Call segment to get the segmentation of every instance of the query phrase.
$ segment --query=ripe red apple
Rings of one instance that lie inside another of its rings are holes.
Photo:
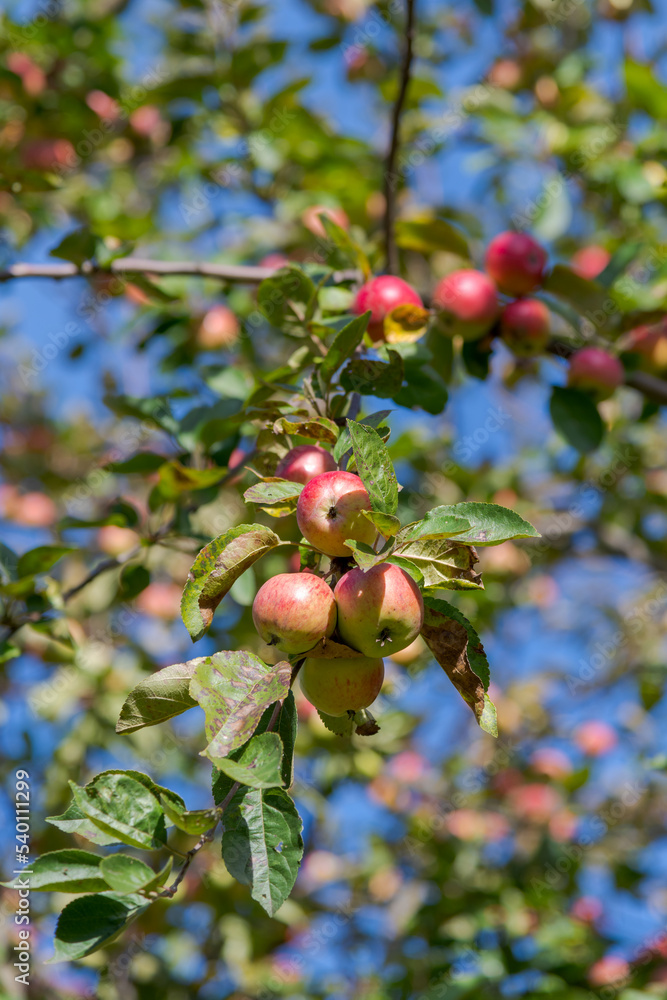
[[[319,216],[324,215],[340,227],[347,230],[349,227],[349,220],[344,210],[338,207],[333,208],[325,205],[314,205],[306,208],[302,214],[301,220],[305,228],[309,230],[316,236],[321,238],[326,237],[326,232]]]
[[[346,538],[372,545],[377,537],[377,531],[370,521],[362,515],[362,511],[371,509],[370,498],[360,478],[354,474],[342,471],[330,471],[315,477],[303,488],[297,503],[297,523],[306,540],[322,552],[330,556],[350,556],[352,551],[345,544]]]
[[[423,625],[424,609],[422,596],[414,580],[400,567],[384,562],[366,571],[356,568],[343,575],[335,587],[334,595],[338,609],[338,630],[343,641],[366,656],[389,655],[408,646],[419,634]]]
[[[71,142],[66,139],[37,139],[25,143],[21,148],[20,154],[23,165],[27,169],[46,171],[54,171],[73,168],[80,161]]]
[[[255,596],[252,608],[253,621],[260,636],[268,645],[273,645],[287,654],[302,653],[312,649],[321,639],[330,637],[336,625],[336,607],[332,591],[321,577],[305,573],[283,573],[275,576],[264,583]]]
[[[593,280],[605,269],[611,258],[611,254],[601,246],[596,245],[580,248],[572,257],[570,264],[572,270],[582,277],[589,280]]]
[[[274,252],[266,255],[259,262],[259,266],[262,267],[279,269],[290,264],[289,258],[285,255],[279,252]]]
[[[547,254],[543,247],[528,234],[507,231],[498,235],[490,242],[486,253],[485,264],[486,270],[503,292],[513,295],[526,295],[542,283],[547,261]]]
[[[620,361],[599,347],[587,347],[575,353],[570,360],[568,383],[571,387],[594,393],[598,400],[605,399],[612,395],[614,391],[624,380],[624,370]]]
[[[332,455],[324,449],[315,445],[302,445],[291,449],[279,463],[276,469],[276,476],[293,482],[306,484],[315,477],[324,473],[336,471],[337,465]]]
[[[540,300],[528,298],[522,298],[510,303],[503,311],[501,318],[501,334],[502,338],[515,355],[526,357],[530,357],[541,354],[545,349],[549,340],[550,322],[549,310]]]
[[[450,273],[441,280],[436,287],[433,297],[433,304],[440,314],[440,321],[449,337],[459,333],[465,340],[476,340],[486,333],[496,319],[499,309],[496,287],[488,276],[482,272],[472,269],[461,269]]]
[[[349,711],[358,711],[371,705],[380,692],[384,677],[384,667],[382,659],[378,658],[361,657],[348,659],[339,658],[307,658],[300,671],[300,685],[305,696],[314,706],[327,715],[338,717],[345,715]]]
[[[403,279],[390,275],[380,275],[366,282],[358,291],[352,308],[355,313],[360,314],[370,310],[371,314],[368,331],[373,340],[382,340],[384,333],[384,319],[391,311],[401,305],[408,304],[423,307],[423,303],[418,293]]]
[[[616,955],[608,955],[601,958],[591,966],[588,972],[588,979],[593,987],[598,988],[618,984],[629,976],[630,972],[630,966],[628,962],[620,956]]]
[[[223,349],[232,347],[238,339],[240,327],[238,319],[231,309],[225,305],[219,304],[208,310],[204,316],[197,332],[196,339],[198,346],[205,350]]]

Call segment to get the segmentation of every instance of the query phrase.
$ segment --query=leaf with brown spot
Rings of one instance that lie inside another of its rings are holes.
[[[242,524],[223,533],[207,544],[199,553],[194,562],[184,589],[181,604],[182,618],[194,642],[200,639],[210,626],[215,609],[237,579],[255,562],[269,550],[279,544],[280,538],[267,527],[257,524],[250,525]]]
[[[457,609],[445,601],[427,596],[424,601],[425,607],[424,625],[421,634],[432,653],[458,691],[474,712],[480,728],[494,736],[498,735],[495,707],[486,693],[490,678],[488,661],[482,644],[473,626]]]
[[[190,694],[205,711],[205,733],[209,744],[200,754],[212,760],[226,757],[250,738],[255,730],[264,711],[271,703],[284,700],[289,691],[292,669],[288,660],[269,666],[252,653],[225,651],[213,654],[197,666],[190,685]]]
[[[481,574],[472,569],[479,560],[475,548],[469,545],[462,544],[449,538],[434,538],[418,539],[399,546],[398,553],[418,567],[424,577],[423,588],[441,588],[458,590],[465,589],[483,589]]]

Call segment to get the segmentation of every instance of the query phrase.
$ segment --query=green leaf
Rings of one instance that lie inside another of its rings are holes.
[[[431,414],[438,414],[442,412],[447,402],[448,396],[447,386],[435,370],[431,371],[430,366],[422,369],[410,368],[406,370],[406,384],[393,396],[394,400],[398,405],[410,408],[418,407]],[[446,346],[442,350],[447,353],[451,348]]]
[[[423,575],[425,588],[466,589],[478,589],[483,587],[481,576],[472,569],[478,561],[475,549],[446,538],[427,538],[414,541],[402,546],[399,554],[417,566]]]
[[[416,564],[403,556],[392,553],[387,557],[386,561],[391,564],[398,566],[411,576],[421,589],[424,585],[424,576],[422,572]]]
[[[158,454],[146,451],[147,452],[139,452],[130,458],[123,461],[109,463],[105,468],[117,474],[138,474],[156,471],[169,460],[165,457]]]
[[[626,59],[624,67],[625,80],[628,98],[634,108],[660,121],[664,120],[667,115],[667,86],[658,80],[652,68],[649,64],[637,62],[631,59]]]
[[[61,558],[65,555],[76,550],[73,546],[52,545],[44,545],[33,549],[23,554],[18,560],[17,573],[20,578],[46,572]]]
[[[600,445],[604,434],[604,426],[596,405],[590,395],[575,389],[553,386],[550,404],[550,412],[554,426],[570,445],[582,453],[593,451]]]
[[[296,501],[303,489],[303,484],[291,482],[287,480],[271,478],[255,484],[245,491],[243,500],[261,505],[283,504],[287,501]]]
[[[79,808],[73,801],[61,816],[47,816],[45,820],[64,832],[71,834],[76,834],[100,846],[116,845],[121,842],[119,836],[107,834],[95,825]]]
[[[200,753],[212,760],[224,757],[247,741],[256,728],[261,715],[271,702],[282,701],[286,696],[291,682],[291,666],[287,660],[269,666],[253,654],[244,652],[219,652],[207,658],[196,667],[190,686],[190,693],[205,711],[205,730],[208,746]]]
[[[362,419],[356,422],[376,429],[385,442],[388,438],[390,433],[389,429],[384,423],[385,419],[393,411],[387,410],[383,410]],[[349,431],[346,426],[342,431],[332,454],[336,462],[340,463],[346,453],[352,449],[352,443]]]
[[[508,540],[541,536],[533,526],[510,509],[494,504],[471,501],[467,501],[453,505],[443,505],[432,509],[420,522],[416,522],[415,529],[420,528],[418,537],[428,537],[431,529],[436,535],[438,527],[445,525],[449,519],[464,519],[469,522],[462,532],[454,532],[457,543],[488,546],[496,545]],[[405,531],[412,526],[407,525]],[[411,532],[410,538],[415,537]]]
[[[303,853],[302,823],[292,799],[282,788],[265,789],[250,789],[235,796],[226,811],[222,847],[222,856],[229,873],[240,882],[251,887],[251,895],[271,917],[275,914],[292,890]]]
[[[495,709],[486,692],[489,684],[489,666],[484,648],[473,626],[457,609],[446,601],[427,596],[424,600],[425,608],[424,624],[421,634],[429,648],[463,698],[473,711],[481,728],[494,736],[498,735]]]
[[[595,279],[598,284],[605,288],[611,288],[619,277],[624,273],[629,266],[641,253],[645,246],[645,244],[637,242],[629,242],[622,245],[612,256],[605,268]]]
[[[163,847],[166,838],[163,810],[157,798],[147,787],[125,772],[107,772],[97,776],[83,788],[69,782],[76,805],[86,817],[104,832],[126,844],[139,848],[158,849]]]
[[[105,894],[84,896],[74,900],[65,907],[58,920],[55,937],[55,954],[48,962],[69,961],[82,958],[114,940],[132,920],[150,904],[139,896],[119,897],[112,893]]]
[[[101,856],[80,849],[65,849],[44,854],[30,864],[31,873],[29,877],[31,891],[53,891],[79,893],[104,891],[108,889],[108,885],[100,873]],[[13,881],[0,884],[10,888],[14,887]]]
[[[269,529],[261,525],[242,524],[219,535],[204,547],[196,557],[183,592],[181,607],[182,618],[194,642],[200,639],[210,626],[215,609],[239,576],[263,555],[280,542],[279,537]]]
[[[79,266],[96,256],[97,239],[89,229],[82,227],[66,235],[57,246],[49,252],[50,256],[69,261]]]
[[[257,294],[258,305],[261,312],[274,327],[289,329],[303,324],[310,305],[316,294],[316,286],[304,271],[294,264],[283,268],[260,283]]]
[[[5,584],[17,580],[17,570],[19,559],[18,555],[4,543],[0,542],[0,583]]]
[[[351,356],[362,341],[365,332],[371,315],[370,310],[352,320],[337,333],[318,369],[321,377],[325,383],[329,382],[336,371],[347,358]]]
[[[462,534],[471,528],[470,522],[462,517],[456,516],[439,507],[432,510],[420,521],[410,523],[400,530],[397,540],[398,544],[405,542],[428,538],[446,538]]]
[[[372,547],[365,543],[359,542],[353,539],[349,539],[344,542],[352,551],[356,564],[363,570],[368,570],[374,566],[386,561],[389,552],[383,552],[377,553]]]
[[[363,395],[372,395],[383,398],[390,398],[396,395],[399,391],[403,382],[404,374],[403,360],[397,351],[388,348],[387,353],[390,362],[379,361],[367,358],[356,359],[349,362],[341,374],[340,381],[342,388],[349,392],[357,392]]]
[[[428,253],[446,250],[467,259],[471,257],[466,239],[459,230],[440,217],[415,221],[399,220],[396,224],[396,242],[399,247],[423,253]]]
[[[394,515],[384,513],[372,510],[370,511],[362,511],[362,514],[373,523],[383,537],[388,538],[396,535],[400,529],[401,525],[400,519]]]
[[[285,416],[277,418],[273,425],[273,433],[278,434],[286,434],[291,436],[304,437],[311,440],[322,442],[327,445],[335,444],[339,435],[339,429],[335,422],[325,417],[321,417],[317,419],[294,421]]]
[[[198,657],[186,662],[170,665],[152,674],[134,688],[124,702],[116,726],[116,733],[130,733],[147,726],[155,725],[182,713],[198,703],[189,695],[189,685],[197,665],[205,660],[205,657]]]
[[[68,516],[58,521],[58,529],[63,530],[70,528],[92,528],[110,525],[135,528],[139,522],[139,516],[135,507],[124,501],[119,500],[111,505],[107,514],[99,518],[88,520]]]
[[[556,264],[543,282],[543,290],[558,296],[573,306],[579,313],[593,312],[603,307],[606,296],[604,289],[598,284],[582,277],[564,265]]]
[[[225,774],[234,781],[246,786],[259,789],[282,786],[282,743],[277,733],[267,732],[251,738],[238,760],[227,758],[211,758],[217,769]]]
[[[227,470],[223,468],[203,469],[195,469],[187,467],[176,461],[171,461],[161,466],[158,475],[158,486],[161,497],[167,500],[177,500],[183,493],[206,489],[219,483],[227,475]]]
[[[125,601],[131,601],[150,584],[150,572],[143,565],[125,565],[121,571],[119,584],[120,596]]]
[[[353,240],[348,231],[344,229],[323,213],[319,216],[328,237],[341,253],[349,265],[358,268],[366,279],[370,278],[371,270],[370,264],[366,255],[358,244]]]
[[[118,853],[103,858],[100,863],[100,870],[108,885],[115,891],[121,893],[134,893],[155,881],[156,872],[140,860],[130,856]]]
[[[169,820],[179,829],[192,836],[198,836],[214,827],[220,819],[218,811],[214,809],[188,810],[177,805],[164,796],[160,796],[160,801]]]
[[[329,716],[317,709],[317,713],[326,729],[338,736],[345,737],[351,736],[354,729],[355,724],[353,715],[345,715],[338,717]]]
[[[347,426],[351,439],[358,473],[369,495],[372,509],[385,514],[395,515],[398,505],[398,487],[395,473],[389,452],[376,429],[348,419]]]
[[[130,416],[142,421],[150,420],[169,434],[177,434],[179,427],[179,422],[172,416],[169,400],[165,397],[154,397],[146,398],[107,394],[102,398],[105,405],[120,417]]]
[[[282,784],[289,789],[294,779],[294,770],[293,766],[294,752],[298,723],[296,705],[292,689],[278,709],[278,715],[273,727],[280,737],[283,749],[282,762]],[[224,800],[233,785],[233,780],[214,766],[212,777],[212,789],[214,801],[218,805]],[[265,732],[273,719],[273,715],[277,702],[266,708],[256,728],[252,739]],[[238,761],[250,744],[250,739],[241,747],[229,755],[230,759]]]

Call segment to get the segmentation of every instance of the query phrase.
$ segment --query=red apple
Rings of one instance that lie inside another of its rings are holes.
[[[423,599],[416,583],[402,568],[388,563],[382,563],[366,571],[356,568],[343,575],[335,587],[334,595],[338,609],[338,630],[343,641],[366,656],[389,655],[408,646],[419,634],[423,625],[424,611]]]
[[[611,258],[611,254],[601,246],[596,245],[580,248],[572,257],[570,264],[572,270],[580,276],[588,280],[593,280],[605,269]]]
[[[21,148],[21,158],[24,166],[28,169],[44,171],[54,171],[73,168],[78,163],[79,159],[73,146],[68,139],[37,139],[25,143]]]
[[[283,254],[278,252],[274,252],[268,254],[261,259],[258,266],[262,267],[279,269],[290,264],[289,258]]]
[[[238,339],[240,327],[237,317],[226,305],[219,304],[210,308],[204,316],[197,332],[196,339],[198,346],[205,350],[224,349],[232,347]]]
[[[603,957],[593,964],[588,972],[588,977],[589,981],[593,987],[598,988],[608,986],[619,983],[627,978],[630,972],[630,967],[628,962],[620,956],[612,955],[608,955]]]
[[[173,620],[180,617],[180,613],[182,593],[182,587],[174,582],[158,581],[149,584],[139,595],[136,602],[138,609],[149,616],[169,620]]]
[[[612,750],[618,742],[617,731],[610,725],[602,720],[589,720],[578,727],[573,736],[574,741],[581,751],[590,756],[601,756]]]
[[[549,340],[550,324],[550,317],[548,308],[539,299],[523,298],[510,303],[503,311],[501,318],[501,334],[502,338],[515,355],[526,357],[530,357],[541,354],[545,349]]]
[[[276,476],[293,482],[306,484],[315,477],[324,473],[336,471],[337,465],[332,455],[324,449],[315,445],[302,445],[291,449],[288,453],[278,464],[276,471]]]
[[[327,715],[338,717],[345,715],[349,711],[358,711],[369,706],[377,697],[381,689],[384,677],[384,667],[382,659],[376,658],[361,657],[346,659],[307,658],[300,671],[300,685],[305,696],[314,706]]]
[[[594,393],[598,400],[606,399],[613,394],[614,390],[624,382],[624,370],[620,361],[599,347],[587,347],[575,353],[570,360],[568,383],[571,387]]]
[[[336,625],[336,607],[332,591],[321,577],[305,573],[283,573],[275,576],[264,583],[255,596],[252,608],[253,621],[260,636],[268,645],[273,645],[287,654],[302,653],[312,649],[321,639],[330,637]]]
[[[433,297],[433,305],[440,313],[440,321],[449,337],[459,333],[466,340],[479,339],[491,326],[497,317],[499,306],[495,285],[484,272],[471,269],[461,269],[450,273],[441,280],[436,287]]]
[[[354,474],[342,471],[330,471],[315,477],[303,488],[297,503],[297,523],[306,540],[322,552],[330,556],[350,556],[351,551],[344,541],[350,539],[372,545],[377,537],[377,530],[361,511],[371,509],[370,498],[360,478]]]
[[[379,340],[383,338],[384,330],[384,319],[391,311],[401,305],[408,304],[423,307],[423,303],[418,293],[406,282],[401,278],[390,275],[380,275],[366,282],[358,291],[352,308],[355,313],[360,314],[370,310],[371,314],[368,331],[373,340]]]
[[[528,234],[507,231],[496,236],[490,243],[487,249],[485,261],[486,270],[503,292],[513,295],[526,295],[542,283],[547,261],[547,254],[543,247]]]
[[[322,238],[326,237],[326,232],[319,216],[324,215],[340,227],[347,230],[349,227],[349,220],[344,210],[338,207],[333,208],[325,205],[314,205],[306,208],[302,214],[301,220],[305,228],[309,230],[318,237]]]

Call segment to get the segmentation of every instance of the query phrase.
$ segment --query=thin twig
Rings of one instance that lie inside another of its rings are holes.
[[[0,272],[0,282],[23,278],[43,278],[60,279],[74,277],[113,274],[143,274],[161,276],[193,276],[239,283],[258,284],[275,273],[279,268],[184,261],[165,261],[134,257],[126,257],[112,261],[108,267],[101,267],[87,260],[80,265],[72,263],[49,263],[43,264],[17,263]],[[339,270],[332,273],[332,280],[336,283],[362,280],[358,270]]]
[[[384,180],[385,212],[384,224],[385,236],[386,272],[394,275],[398,270],[398,256],[394,233],[396,210],[396,197],[398,185],[398,179],[395,175],[396,162],[399,146],[400,121],[410,80],[413,55],[415,0],[406,0],[405,46],[402,63],[399,89],[393,109],[391,139],[386,161]]]
[[[218,815],[215,823],[209,830],[202,834],[197,842],[185,855],[185,860],[174,881],[169,887],[156,894],[153,898],[172,898],[183,880],[193,859],[206,843],[212,841],[218,824],[223,817],[226,809],[242,784],[238,781],[233,783],[224,799],[216,809]],[[276,724],[284,701],[277,701],[273,709],[272,715],[266,728],[265,732],[271,732]],[[296,673],[293,668],[292,683],[299,668],[297,668]]]
[[[62,598],[64,602],[68,601],[98,577],[106,572],[120,567],[141,553],[144,547],[140,544],[120,555],[104,561],[96,567],[78,584],[63,593]]]

